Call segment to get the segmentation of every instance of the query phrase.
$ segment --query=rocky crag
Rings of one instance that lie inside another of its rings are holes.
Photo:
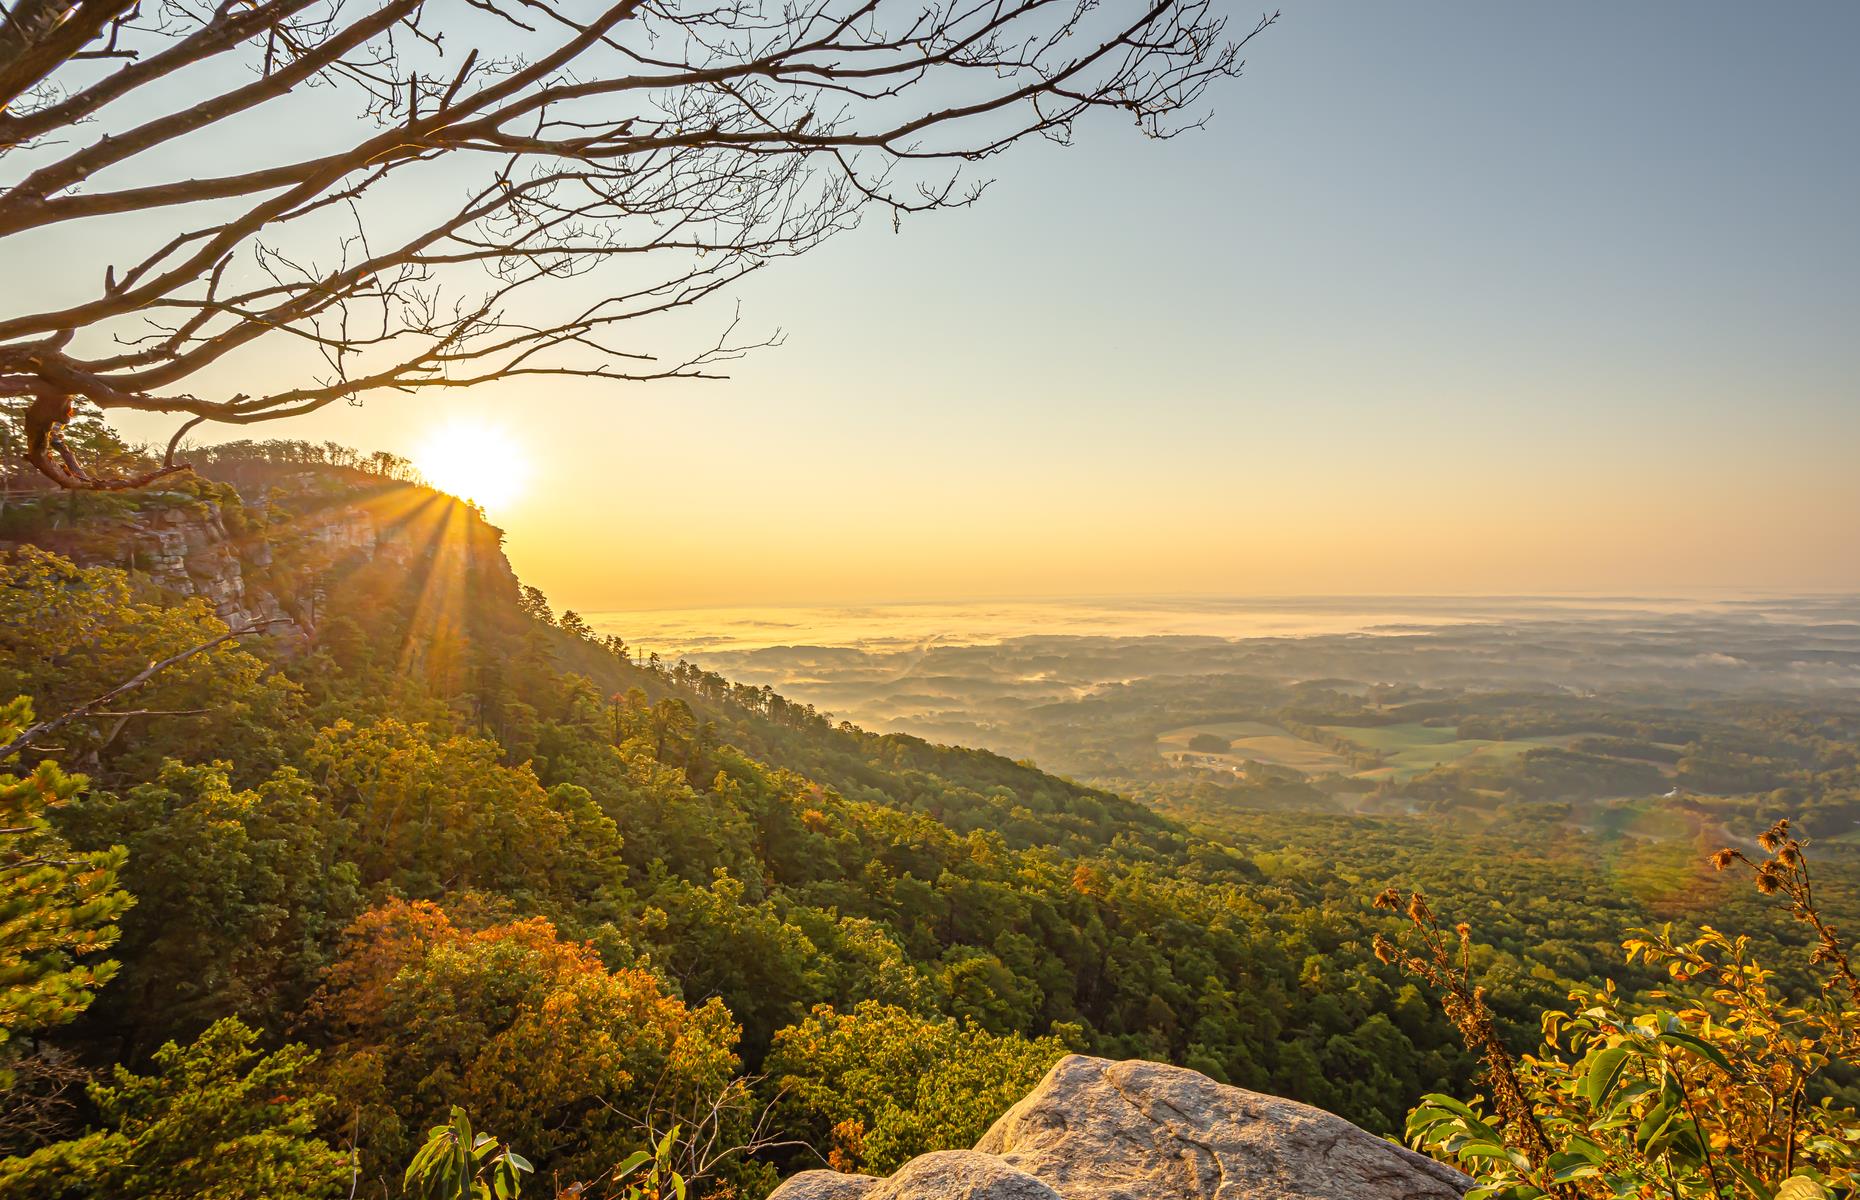
[[[260,627],[284,636],[313,633],[317,577],[325,572],[384,556],[406,560],[421,551],[409,541],[405,516],[415,493],[429,501],[439,498],[424,488],[365,479],[358,482],[327,469],[230,483],[205,481],[189,490],[140,492],[128,497],[41,495],[6,500],[0,547],[26,542],[56,551],[82,566],[114,566],[134,571],[172,598],[199,597],[233,628]]]
[[[1072,1054],[1055,1066],[1038,1086],[995,1123],[974,1148],[921,1155],[885,1179],[823,1171],[802,1172],[783,1183],[769,1200],[1460,1200],[1471,1180],[1444,1165],[1377,1137],[1332,1114],[1291,1101],[1223,1085],[1192,1071],[1144,1061],[1118,1062]]]

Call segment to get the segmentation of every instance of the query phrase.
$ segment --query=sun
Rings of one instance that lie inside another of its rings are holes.
[[[455,423],[435,432],[413,455],[413,464],[428,483],[436,489],[474,502],[488,511],[504,508],[520,496],[529,476],[527,462],[520,445],[504,431],[485,423]]]

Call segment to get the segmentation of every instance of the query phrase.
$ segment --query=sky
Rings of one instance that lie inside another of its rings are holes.
[[[448,425],[499,428],[528,460],[525,487],[491,508],[518,572],[564,606],[600,610],[1096,595],[1505,594],[1860,590],[1860,108],[1860,6],[1395,4],[1296,3],[1250,48],[1245,76],[1216,89],[1208,130],[1157,143],[1109,120],[1084,127],[1074,148],[1028,145],[988,163],[995,184],[974,209],[866,226],[762,274],[692,319],[698,336],[730,321],[783,342],[736,365],[726,382],[612,386],[518,382],[437,398],[384,397],[264,430],[416,454]]]

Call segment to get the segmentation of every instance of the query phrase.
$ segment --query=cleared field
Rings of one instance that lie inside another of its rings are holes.
[[[1167,758],[1176,758],[1184,755],[1216,765],[1239,767],[1248,761],[1286,767],[1312,775],[1350,771],[1349,761],[1327,747],[1297,737],[1278,727],[1260,722],[1228,722],[1194,725],[1167,732],[1158,737],[1158,750]],[[1227,739],[1232,745],[1225,753],[1189,750],[1188,741],[1199,734],[1208,734]]]
[[[1359,778],[1405,780],[1441,765],[1475,759],[1495,760],[1516,757],[1536,747],[1567,744],[1569,738],[1562,736],[1511,739],[1502,741],[1486,739],[1459,739],[1454,728],[1411,724],[1372,727],[1324,726],[1327,731],[1384,756],[1385,766],[1357,772]]]

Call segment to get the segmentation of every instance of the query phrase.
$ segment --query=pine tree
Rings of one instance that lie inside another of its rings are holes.
[[[93,1084],[87,1091],[104,1124],[72,1140],[49,1144],[23,1156],[0,1159],[0,1196],[67,1200],[332,1200],[355,1186],[353,1157],[318,1138],[317,1129],[330,1115],[334,1101],[309,1083],[316,1054],[294,1043],[268,1055],[257,1048],[258,1034],[233,1017],[217,1021],[189,1045],[167,1043],[153,1055],[154,1074],[139,1075],[118,1064],[110,1081]]]
[[[83,777],[68,775],[48,759],[23,776],[0,774],[0,1091],[11,1083],[5,1064],[15,1037],[70,1021],[89,1005],[99,987],[117,970],[115,962],[91,959],[117,940],[117,920],[134,900],[116,884],[127,853],[119,846],[87,853],[73,852],[47,821],[48,810],[71,799],[84,785]],[[22,697],[0,708],[0,743],[9,741],[33,721],[30,703]]]

